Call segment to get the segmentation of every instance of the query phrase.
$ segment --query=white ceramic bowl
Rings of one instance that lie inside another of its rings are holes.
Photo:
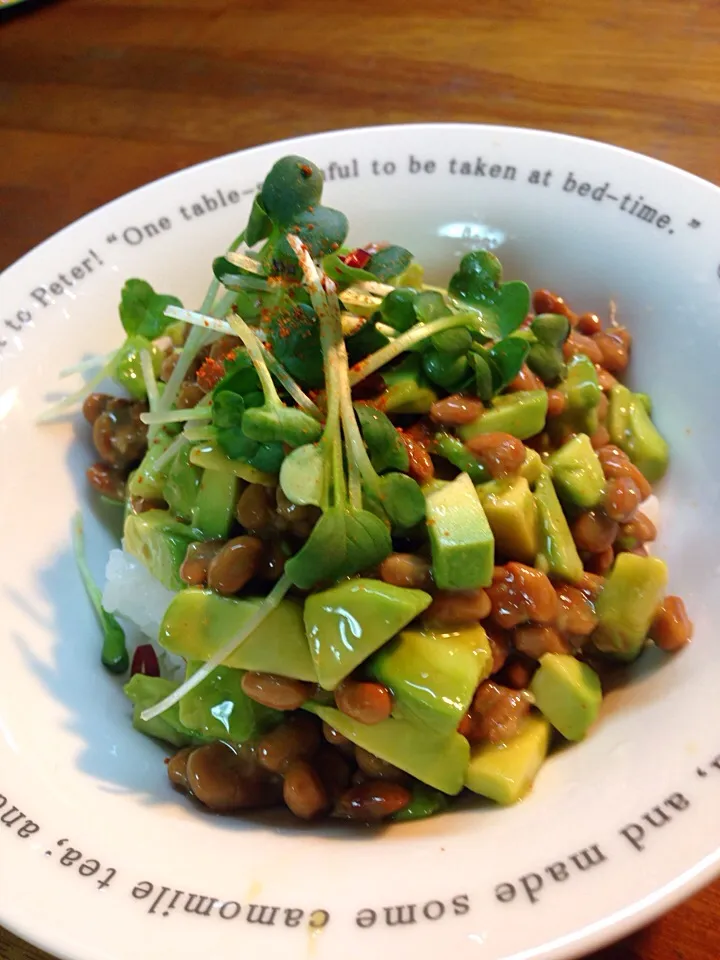
[[[720,523],[718,416],[720,349],[720,189],[661,163],[598,143],[529,130],[457,125],[423,125],[343,131],[260,147],[192,168],[123,197],[64,230],[18,262],[0,280],[0,378],[2,662],[0,668],[0,922],[56,954],[74,960],[156,960],[160,957],[367,958],[549,958],[576,956],[649,920],[713,876],[720,851],[720,666],[712,624],[720,617],[717,540]],[[99,575],[112,540],[86,490],[87,432],[78,419],[39,429],[33,423],[58,385],[57,372],[86,353],[109,351],[120,339],[116,305],[123,280],[136,275],[195,304],[208,281],[210,262],[246,222],[252,193],[274,160],[289,152],[307,155],[328,172],[326,200],[349,213],[352,240],[389,239],[410,247],[438,278],[446,278],[462,252],[483,244],[498,251],[508,275],[563,292],[575,309],[605,312],[611,298],[635,337],[633,379],[655,399],[655,418],[672,444],[673,466],[662,486],[662,532],[657,549],[670,563],[672,590],[685,597],[697,628],[694,644],[675,658],[647,655],[632,671],[632,681],[606,698],[601,721],[587,741],[550,759],[529,798],[510,810],[483,805],[373,835],[315,826],[291,829],[201,814],[170,790],[159,747],[132,731],[123,694],[98,663],[98,631],[72,562],[69,517],[79,505],[87,509],[92,564]]]

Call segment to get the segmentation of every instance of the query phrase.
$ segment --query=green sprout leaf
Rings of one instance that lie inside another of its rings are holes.
[[[119,311],[122,324],[128,336],[139,335],[151,341],[161,336],[172,320],[164,315],[167,307],[171,305],[182,307],[182,303],[178,298],[171,295],[156,293],[150,284],[141,279],[128,279],[122,290]]]
[[[389,418],[381,411],[367,404],[357,403],[354,407],[360,426],[364,441],[368,449],[373,467],[380,474],[388,470],[407,471],[409,467],[409,458],[406,446]]]
[[[401,246],[391,245],[381,249],[372,256],[366,268],[376,279],[382,282],[387,282],[400,275],[407,269],[413,259],[412,253]]]
[[[305,158],[298,156],[286,156],[275,163],[265,178],[259,197],[261,208],[272,221],[283,226],[296,222],[297,215],[318,204],[322,196],[323,184],[322,173],[317,166]]]
[[[530,292],[528,286],[521,281],[501,282],[502,267],[497,257],[488,251],[473,251],[462,258],[458,270],[451,278],[448,288],[449,294],[457,301],[478,311],[484,320],[481,332],[491,339],[498,340],[508,335],[524,321],[530,306]]]

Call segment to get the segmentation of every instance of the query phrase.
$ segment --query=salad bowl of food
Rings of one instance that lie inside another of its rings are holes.
[[[718,358],[717,188],[660,163],[604,145],[536,131],[461,125],[426,125],[345,131],[260,147],[187,170],[124,197],[68,228],[19,261],[1,279],[0,437],[7,454],[2,480],[4,669],[0,674],[0,921],[57,954],[78,960],[210,951],[277,957],[456,952],[459,957],[566,957],[579,955],[647,921],[715,873],[718,855],[718,681],[710,628],[717,607],[713,533],[718,521],[715,369]]]

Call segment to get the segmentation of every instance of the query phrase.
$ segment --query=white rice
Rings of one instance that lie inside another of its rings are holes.
[[[158,654],[163,675],[171,679],[183,679],[185,667],[182,659],[166,652],[158,644],[158,635],[164,615],[175,594],[156,580],[142,563],[121,548],[110,551],[106,571],[106,581],[102,600],[104,608],[122,621],[130,649],[138,644],[150,641]]]

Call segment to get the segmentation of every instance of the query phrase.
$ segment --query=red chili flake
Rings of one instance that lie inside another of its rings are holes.
[[[196,381],[201,388],[208,394],[225,375],[225,367],[222,362],[208,356],[203,362],[196,375]]]
[[[139,674],[156,677],[160,677],[160,667],[157,655],[151,644],[143,644],[136,647],[133,657],[131,667],[131,676]]]
[[[362,269],[367,265],[370,260],[372,255],[366,249],[360,248],[356,248],[345,256],[340,258],[349,267]]]

